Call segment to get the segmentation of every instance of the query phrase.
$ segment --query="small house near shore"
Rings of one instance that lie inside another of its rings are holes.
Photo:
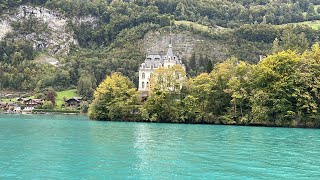
[[[66,107],[74,108],[78,108],[80,105],[82,98],[80,97],[75,97],[65,100]]]
[[[38,106],[42,106],[43,104],[43,100],[39,99],[27,99],[23,101],[23,103],[25,106],[24,111],[32,111],[34,108]]]

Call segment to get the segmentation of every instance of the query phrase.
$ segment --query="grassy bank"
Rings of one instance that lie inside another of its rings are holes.
[[[289,24],[298,25],[305,25],[310,27],[315,30],[319,30],[320,28],[320,20],[316,20],[312,21],[307,21],[296,23],[291,23]]]
[[[56,103],[56,109],[60,109],[62,104],[64,104],[64,99],[67,99],[75,97],[79,97],[79,96],[76,91],[76,89],[70,89],[72,90],[68,90],[57,92]]]

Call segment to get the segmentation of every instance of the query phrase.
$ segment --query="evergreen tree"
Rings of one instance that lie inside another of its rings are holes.
[[[189,69],[195,70],[196,68],[196,55],[194,51],[189,61]]]
[[[82,74],[78,81],[77,88],[78,93],[82,96],[90,99],[92,98],[95,87],[96,89],[95,81],[94,77],[87,72]]]
[[[210,73],[213,69],[213,65],[211,60],[210,60],[208,61],[207,62],[207,73]]]
[[[307,12],[307,19],[309,20],[313,20],[313,17],[317,15],[316,14],[315,9],[313,4],[310,4],[308,9]]]
[[[303,52],[308,49],[309,45],[308,39],[307,39],[305,34],[303,31],[300,35],[299,33],[298,40],[298,45],[300,52]]]
[[[272,53],[276,53],[281,51],[281,49],[279,44],[279,40],[280,39],[276,38],[275,39],[273,42]]]
[[[46,94],[46,100],[51,102],[53,106],[53,108],[56,104],[56,98],[57,94],[56,93],[53,89],[49,89],[47,93]]]
[[[294,30],[293,26],[289,26],[283,31],[280,46],[282,50],[290,50],[295,51],[295,50],[301,53],[302,53],[308,48],[309,44],[308,40],[306,37],[305,33],[301,32],[303,33],[298,34],[294,32]]]
[[[263,20],[262,20],[261,24],[267,24],[267,20],[266,16],[263,16]]]
[[[199,68],[200,67],[205,67],[206,64],[205,59],[204,59],[202,54],[201,53],[198,61]]]

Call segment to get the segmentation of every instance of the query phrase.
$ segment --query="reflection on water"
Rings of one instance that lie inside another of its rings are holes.
[[[135,154],[137,157],[138,158],[135,165],[135,169],[137,169],[140,174],[144,172],[149,172],[150,162],[149,156],[150,152],[147,152],[153,147],[150,147],[149,142],[149,141],[153,141],[152,136],[151,138],[150,128],[148,128],[148,125],[144,124],[140,124],[136,126],[134,134],[134,148],[136,152]]]
[[[14,178],[29,179],[126,179],[241,179],[255,178],[276,179],[282,178],[287,179],[318,179],[320,165],[319,152],[320,144],[320,131],[316,129],[299,129],[277,128],[220,126],[138,123],[106,122],[89,121],[83,116],[54,116],[42,115],[32,116],[0,115],[0,179]]]

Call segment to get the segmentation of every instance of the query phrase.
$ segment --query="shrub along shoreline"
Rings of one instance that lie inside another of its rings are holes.
[[[217,119],[209,121],[211,122],[206,121],[200,122],[190,122],[186,121],[182,122],[162,121],[151,121],[148,119],[142,119],[141,116],[138,116],[134,118],[114,119],[110,120],[104,119],[89,119],[95,121],[115,122],[119,122],[138,123],[153,123],[158,124],[156,123],[165,124],[177,124],[196,125],[213,125],[232,126],[240,126],[259,127],[268,127],[287,128],[301,128],[318,129],[320,128],[320,124],[313,124],[307,123],[309,124],[303,124],[303,122],[301,122],[294,124],[280,124],[268,123],[270,124],[264,123],[226,123],[219,120]]]
[[[150,81],[150,91],[146,102],[140,100],[139,94],[134,85],[128,78],[116,73],[109,76],[99,85],[94,94],[94,99],[89,109],[89,115],[91,119],[112,121],[117,120],[174,123],[216,124],[235,125],[273,126],[294,127],[320,127],[320,49],[319,44],[315,44],[312,48],[301,54],[289,50],[270,55],[257,64],[250,64],[233,58],[222,63],[216,64],[212,72],[201,74],[194,78],[187,78],[179,66],[167,69],[159,68],[155,71]]]
[[[78,110],[60,110],[44,109],[35,109],[31,112],[33,113],[37,113],[35,114],[40,113],[49,113],[64,114],[80,114],[80,111]]]

